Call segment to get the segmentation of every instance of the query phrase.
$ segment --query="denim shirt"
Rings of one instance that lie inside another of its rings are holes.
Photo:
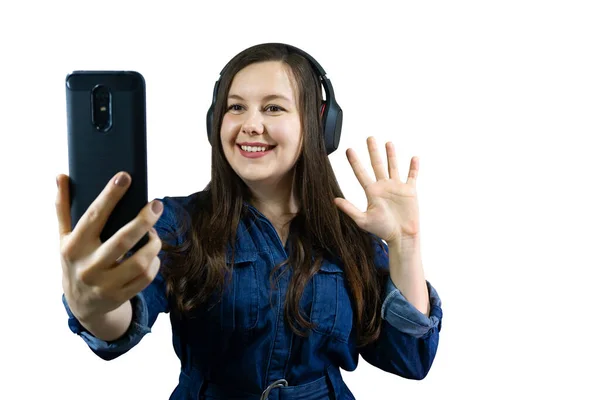
[[[289,270],[278,280],[273,291],[269,282],[269,275],[272,269],[287,258],[287,252],[273,226],[258,210],[249,205],[251,217],[241,218],[238,228],[231,284],[227,286],[222,301],[212,308],[199,308],[192,318],[181,319],[170,313],[174,349],[181,362],[179,383],[170,396],[170,400],[214,399],[355,399],[342,379],[340,368],[350,372],[357,367],[359,353],[369,363],[383,370],[408,379],[422,379],[427,375],[436,354],[442,317],[441,301],[435,289],[427,282],[431,311],[427,317],[410,304],[389,278],[385,288],[386,295],[381,310],[383,319],[380,337],[374,342],[358,349],[350,293],[344,279],[344,270],[338,263],[325,259],[319,272],[308,281],[300,304],[310,321],[317,325],[306,338],[294,334],[284,320],[284,301],[291,274]],[[151,284],[132,299],[133,319],[128,331],[117,340],[107,342],[94,337],[76,320],[63,297],[71,331],[80,336],[94,353],[105,360],[111,360],[125,353],[149,333],[159,314],[169,312],[171,305],[167,299],[163,275],[159,272]],[[201,192],[185,197],[164,197],[164,211],[155,227],[162,240],[175,231],[184,218],[188,218]],[[382,251],[377,245],[375,263],[378,268],[390,268],[386,245]],[[159,254],[165,268],[165,253]],[[226,259],[229,263],[231,252],[228,248]]]

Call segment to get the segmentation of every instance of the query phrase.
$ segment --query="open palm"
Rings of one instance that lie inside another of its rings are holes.
[[[400,177],[394,147],[391,142],[386,143],[387,169],[377,149],[376,140],[372,137],[368,137],[367,142],[372,167],[375,175],[375,180],[371,177],[363,166],[354,150],[348,149],[346,153],[347,157],[356,177],[365,191],[368,203],[366,211],[363,212],[346,199],[336,198],[334,203],[355,221],[359,227],[389,242],[400,239],[416,237],[419,232],[419,214],[416,187],[416,181],[419,165],[418,158],[414,156],[411,160],[407,181],[403,182]]]

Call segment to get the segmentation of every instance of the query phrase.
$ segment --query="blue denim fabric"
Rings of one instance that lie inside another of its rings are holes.
[[[387,283],[385,300],[381,312],[384,320],[380,337],[377,341],[359,349],[356,345],[356,331],[353,325],[353,310],[342,267],[335,262],[326,259],[320,270],[307,284],[301,303],[308,318],[317,325],[307,338],[294,335],[284,320],[283,302],[290,279],[289,270],[279,281],[274,291],[270,289],[269,274],[272,268],[287,258],[287,252],[271,223],[256,209],[250,206],[251,217],[242,219],[238,227],[232,284],[227,287],[222,301],[212,308],[199,309],[193,317],[182,320],[170,313],[174,349],[181,362],[180,381],[169,399],[258,399],[268,386],[279,379],[286,379],[288,386],[275,388],[269,394],[268,399],[354,399],[342,379],[340,369],[351,371],[357,367],[359,353],[369,363],[385,371],[410,379],[422,379],[427,375],[436,354],[442,317],[441,301],[435,289],[427,282],[430,298],[430,316],[426,317],[407,301],[390,279]],[[150,331],[159,313],[169,313],[170,305],[166,297],[164,280],[160,272],[151,284],[132,299],[133,321],[127,332],[120,338],[111,342],[100,341],[84,329],[72,314],[63,296],[63,302],[69,317],[68,323],[71,331],[81,336],[95,354],[106,360],[114,359],[131,349]],[[164,211],[155,227],[160,237],[173,243],[179,242],[184,238],[166,239],[190,215],[189,211],[198,201],[199,192],[186,197],[163,197]],[[378,268],[389,268],[387,249],[376,246],[376,264]],[[169,262],[161,251],[160,256],[164,266]],[[230,260],[231,252],[228,248],[226,260]]]

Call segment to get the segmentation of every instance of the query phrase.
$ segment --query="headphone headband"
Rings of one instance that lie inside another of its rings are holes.
[[[263,44],[252,46],[255,47],[267,45],[282,45],[288,48],[293,53],[297,53],[306,58],[316,71],[319,77],[325,77],[326,73],[322,66],[310,55],[304,51],[298,48],[288,44],[280,43],[263,43]],[[220,72],[221,77],[231,63],[230,60]],[[247,49],[243,51],[247,51]]]

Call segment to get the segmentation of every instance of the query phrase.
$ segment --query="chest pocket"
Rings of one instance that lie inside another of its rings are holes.
[[[317,326],[313,329],[318,333],[332,337],[337,340],[347,343],[353,324],[353,310],[349,292],[345,283],[343,270],[337,264],[324,260],[321,268],[319,272],[313,276],[313,301],[310,319]]]
[[[255,328],[258,321],[259,300],[258,298],[259,294],[256,261],[259,255],[254,251],[249,252],[237,252],[235,255],[235,262],[232,274],[232,278],[230,282],[226,284],[219,308],[220,312],[221,328],[226,332],[234,332],[247,334]],[[228,254],[226,258],[228,263],[230,259]]]

